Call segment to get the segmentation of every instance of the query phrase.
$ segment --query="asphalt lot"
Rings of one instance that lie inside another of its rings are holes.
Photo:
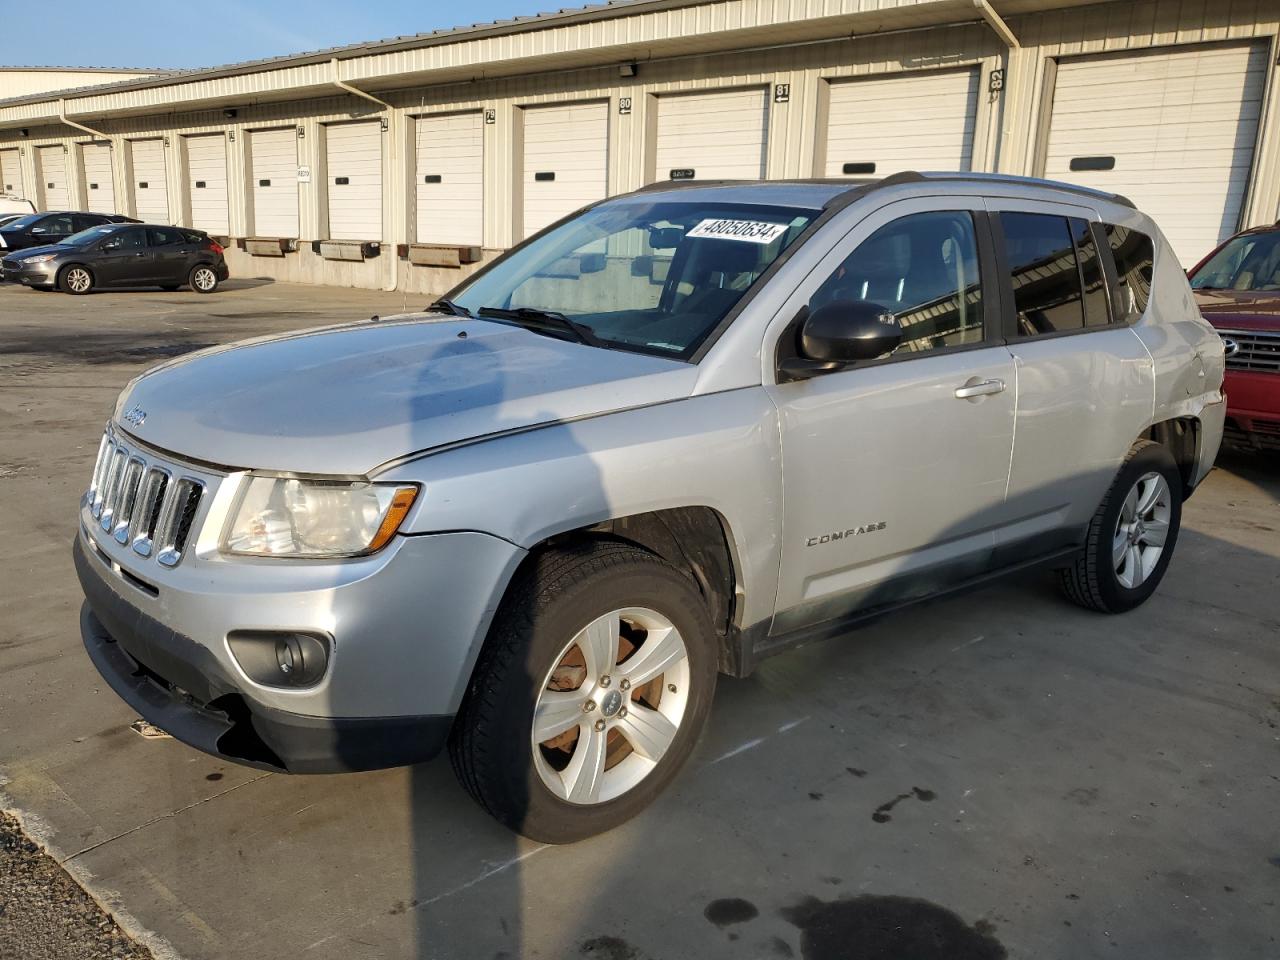
[[[0,506],[6,519],[0,584],[0,806],[20,811],[29,829],[133,929],[150,931],[187,958],[731,958],[978,960],[989,957],[1276,958],[1280,933],[1280,464],[1227,456],[1190,504],[1170,574],[1150,604],[1120,619],[1070,607],[1045,575],[1032,575],[884,620],[851,636],[778,657],[746,681],[722,680],[709,728],[690,765],[666,797],[621,830],[571,847],[550,848],[514,837],[488,819],[456,786],[447,762],[364,775],[297,778],[226,765],[170,740],[145,740],[128,728],[135,716],[99,679],[81,649],[77,621],[81,599],[68,551],[99,435],[119,388],[145,365],[206,344],[404,309],[402,295],[234,281],[217,294],[125,292],[78,298],[0,286]]]

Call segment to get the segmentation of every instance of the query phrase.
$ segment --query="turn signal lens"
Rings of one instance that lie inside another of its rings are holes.
[[[400,487],[396,492],[384,518],[368,548],[370,552],[378,551],[389,541],[399,528],[409,511],[416,498],[417,492],[417,487]]]

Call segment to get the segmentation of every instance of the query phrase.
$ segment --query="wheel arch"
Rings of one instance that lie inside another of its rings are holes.
[[[611,540],[629,543],[656,555],[689,575],[706,602],[717,633],[719,671],[739,677],[745,673],[745,663],[741,652],[739,619],[742,611],[742,566],[728,520],[717,510],[704,504],[666,508],[623,516],[551,534],[531,547],[521,566],[533,563],[544,553],[592,541]]]
[[[1182,482],[1182,499],[1188,498],[1195,488],[1198,461],[1201,455],[1203,427],[1198,417],[1190,416],[1179,416],[1160,421],[1152,425],[1135,440],[1152,440],[1168,449],[1178,467]]]
[[[77,267],[84,269],[89,275],[93,284],[97,284],[96,272],[89,264],[80,262],[72,262],[61,265],[58,270],[55,276],[55,285],[58,289],[62,289],[63,281],[68,271]]]

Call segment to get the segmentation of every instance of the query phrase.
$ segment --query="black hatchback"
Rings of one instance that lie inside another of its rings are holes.
[[[59,289],[79,296],[98,288],[156,286],[171,291],[186,283],[198,293],[212,293],[229,274],[221,246],[201,231],[169,226],[129,224],[98,225],[54,244],[13,252],[0,261],[0,275],[5,281],[21,283],[37,290]]]
[[[5,256],[5,252],[57,243],[75,234],[95,226],[115,223],[140,222],[122,215],[71,211],[55,211],[51,212],[33,213],[13,218],[0,225],[0,256]]]

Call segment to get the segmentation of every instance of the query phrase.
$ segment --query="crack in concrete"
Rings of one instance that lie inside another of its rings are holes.
[[[147,827],[164,820],[173,818],[186,811],[217,799],[243,787],[260,781],[274,774],[267,772],[208,797],[202,799],[165,814],[153,818],[143,823],[117,834],[85,847],[69,855],[59,862],[64,865],[82,855],[102,847],[124,837],[131,835]]]

